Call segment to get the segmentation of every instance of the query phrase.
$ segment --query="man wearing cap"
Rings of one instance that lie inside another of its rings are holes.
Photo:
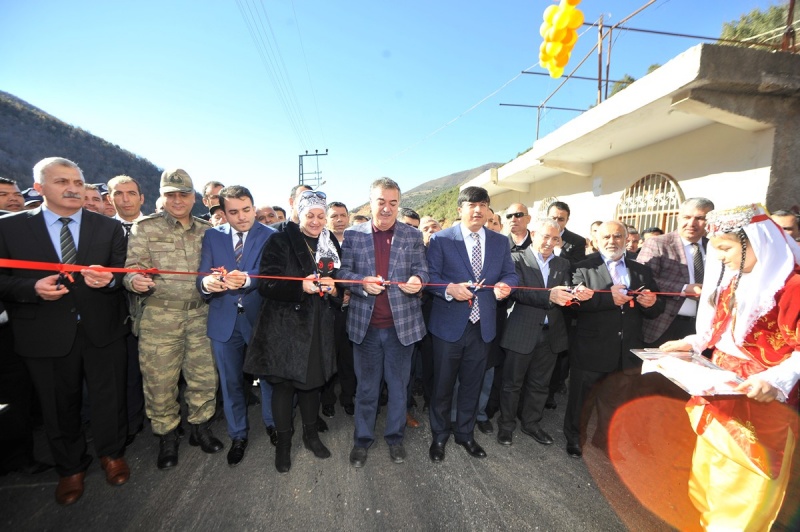
[[[217,378],[209,339],[206,334],[208,307],[194,286],[195,278],[190,275],[169,274],[127,273],[124,280],[125,286],[130,291],[147,296],[140,322],[139,339],[140,363],[143,376],[146,413],[150,419],[154,434],[161,438],[157,465],[161,470],[177,466],[181,417],[178,396],[178,382],[181,372],[187,384],[185,394],[191,431],[189,444],[200,446],[204,452],[215,453],[223,450],[223,445],[211,432],[209,421],[215,413]],[[169,271],[197,272],[200,264],[202,238],[210,224],[191,215],[195,194],[191,177],[182,169],[166,170],[161,176],[160,193],[164,201],[164,211],[140,220],[133,226],[128,242],[127,268]]]
[[[125,242],[121,225],[103,216],[83,209],[84,183],[82,172],[73,161],[51,156],[38,162],[33,169],[35,186],[45,199],[42,208],[8,215],[0,218],[0,258],[79,265],[83,268],[66,276],[52,271],[18,268],[0,268],[0,299],[6,304],[15,340],[14,349],[25,361],[40,401],[47,438],[59,478],[55,493],[56,501],[62,505],[73,504],[83,495],[86,472],[91,462],[81,424],[81,390],[85,381],[89,393],[94,447],[109,485],[121,485],[129,480],[130,470],[123,456],[126,434],[125,387],[125,310],[122,294],[122,275],[89,267],[122,267],[125,259]]]
[[[116,213],[116,209],[111,197],[110,194],[108,185],[105,183],[99,183],[95,185],[101,196],[102,200],[102,208],[101,213],[109,217],[115,217]]]
[[[43,199],[42,195],[34,188],[29,188],[22,191],[24,202],[24,210],[31,210],[39,207],[42,203]]]
[[[217,227],[227,223],[227,219],[224,210],[220,204],[216,204],[211,206],[209,210],[209,221],[213,227]]]

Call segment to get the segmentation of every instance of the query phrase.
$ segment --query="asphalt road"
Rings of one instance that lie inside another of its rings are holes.
[[[145,428],[126,453],[132,472],[130,482],[118,488],[107,485],[97,459],[87,473],[85,494],[76,504],[65,508],[56,505],[53,494],[58,479],[52,471],[35,476],[13,474],[0,478],[0,529],[11,531],[38,530],[359,530],[450,530],[635,531],[697,530],[697,516],[686,495],[692,437],[681,404],[675,400],[646,405],[646,415],[632,411],[619,417],[622,425],[611,460],[589,444],[584,448],[584,459],[570,458],[565,451],[565,441],[561,430],[566,396],[559,396],[559,408],[547,411],[542,426],[556,439],[556,444],[544,447],[517,430],[512,447],[499,446],[493,435],[475,434],[488,453],[487,459],[476,460],[450,441],[444,463],[434,464],[427,458],[430,435],[425,416],[421,428],[406,430],[407,461],[401,465],[390,462],[386,444],[380,439],[370,450],[365,468],[355,469],[349,465],[353,422],[339,407],[322,438],[334,455],[326,460],[315,459],[303,446],[299,434],[294,438],[292,451],[293,467],[289,474],[279,475],[273,467],[274,454],[255,407],[250,408],[251,435],[243,464],[231,469],[226,462],[226,451],[210,456],[182,441],[178,467],[162,472],[155,465],[159,442]],[[782,529],[791,530],[789,514],[799,507],[797,474],[785,503]],[[223,420],[214,424],[214,432],[229,446]],[[47,459],[47,452],[41,433],[37,436],[37,457]],[[383,429],[383,415],[378,420],[378,434]],[[645,435],[632,442],[630,434]]]

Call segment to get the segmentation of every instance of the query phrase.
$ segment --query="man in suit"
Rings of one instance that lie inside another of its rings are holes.
[[[553,443],[553,438],[539,426],[548,392],[550,378],[559,353],[566,350],[568,346],[565,320],[561,308],[574,298],[566,288],[570,283],[570,265],[567,260],[554,255],[553,250],[561,244],[559,226],[554,220],[546,219],[536,223],[531,245],[514,258],[515,266],[520,285],[541,290],[516,290],[510,300],[513,306],[506,323],[500,345],[505,351],[506,355],[503,367],[501,405],[501,414],[497,439],[503,445],[511,445],[522,389],[525,395],[521,414],[522,432],[530,436],[540,444],[549,445]]]
[[[92,270],[92,266],[123,267],[125,260],[125,241],[122,226],[109,218],[83,209],[84,179],[80,169],[74,162],[52,156],[37,163],[34,168],[34,187],[43,195],[43,207],[0,218],[0,258],[91,266],[69,276],[46,271],[12,268],[0,269],[0,298],[6,303],[15,339],[15,351],[24,358],[40,400],[48,442],[60,477],[55,494],[58,504],[68,505],[77,501],[83,493],[85,473],[92,459],[87,454],[80,416],[82,386],[85,379],[91,401],[91,413],[94,444],[108,483],[119,486],[128,480],[130,471],[123,456],[127,429],[125,398],[126,351],[124,342],[126,313],[122,293],[122,274]]]
[[[227,457],[228,464],[233,467],[242,462],[248,443],[247,395],[249,384],[243,378],[244,357],[261,304],[261,298],[257,289],[258,283],[250,277],[258,273],[262,250],[267,240],[276,230],[256,222],[256,210],[251,192],[243,186],[229,186],[220,190],[217,196],[229,222],[204,232],[201,251],[200,272],[207,273],[213,268],[225,268],[226,274],[213,273],[197,277],[197,286],[204,299],[209,302],[207,331],[219,376],[228,434],[232,441]],[[264,379],[260,379],[262,418],[268,433],[274,432],[271,405],[271,385]]]
[[[506,237],[483,228],[488,217],[490,199],[487,191],[479,187],[467,187],[460,192],[457,200],[460,224],[432,235],[428,250],[428,266],[431,276],[431,285],[427,288],[434,296],[429,326],[433,339],[434,365],[434,383],[430,411],[430,420],[433,439],[429,452],[432,462],[441,462],[445,455],[445,446],[452,428],[456,443],[464,447],[471,456],[483,459],[487,454],[474,439],[476,413],[490,345],[496,334],[496,313],[497,301],[506,298],[518,281]],[[458,377],[459,383],[455,426],[451,426],[453,387]],[[483,284],[494,288],[482,288]]]
[[[642,361],[629,350],[643,347],[642,330],[643,317],[654,318],[663,311],[664,301],[649,292],[657,292],[658,288],[648,268],[625,257],[627,233],[624,223],[612,221],[604,223],[598,228],[597,239],[599,253],[575,265],[572,283],[580,288],[575,291],[584,300],[576,309],[577,320],[570,348],[570,362],[571,370],[569,396],[564,422],[564,433],[567,440],[567,453],[576,459],[582,455],[581,438],[588,415],[581,417],[585,409],[589,413],[593,405],[597,407],[598,421],[593,443],[602,449],[607,449],[607,432],[614,410],[623,403],[629,393],[629,378],[639,373]]]
[[[678,229],[662,236],[649,238],[645,241],[636,260],[640,263],[648,266],[652,272],[654,279],[662,291],[682,295],[664,296],[665,311],[653,319],[644,319],[644,342],[651,347],[657,347],[667,341],[681,339],[695,332],[695,324],[699,295],[702,288],[707,241],[705,225],[707,213],[714,209],[714,205],[709,199],[698,197],[685,200],[679,210]]]
[[[406,423],[407,389],[414,343],[422,339],[425,329],[418,293],[429,278],[421,232],[403,223],[397,223],[400,195],[399,185],[387,177],[373,182],[370,188],[371,221],[346,229],[342,251],[342,264],[336,277],[356,282],[350,285],[351,295],[347,325],[347,332],[353,344],[356,384],[354,447],[350,454],[350,463],[355,467],[363,467],[367,457],[367,450],[374,440],[374,430],[382,379],[386,382],[388,393],[387,415],[384,438],[389,446],[390,459],[395,463],[402,463],[406,455],[403,440]]]
[[[570,208],[565,202],[555,201],[548,206],[547,216],[557,222],[561,228],[561,233],[562,247],[556,251],[557,256],[568,259],[572,265],[584,259],[586,250],[586,242],[585,238],[572,232],[566,228],[570,215]]]

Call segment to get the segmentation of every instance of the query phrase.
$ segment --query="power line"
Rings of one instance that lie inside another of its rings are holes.
[[[315,93],[314,87],[308,64],[308,62],[299,26],[299,21],[295,7],[294,0],[292,0],[292,8],[295,19],[295,25],[297,29],[298,36],[308,78],[309,84],[317,116],[318,123],[324,144],[327,144],[320,116],[319,108]]]

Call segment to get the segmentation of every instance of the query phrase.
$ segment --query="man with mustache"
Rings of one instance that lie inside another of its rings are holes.
[[[46,434],[59,477],[55,493],[56,501],[63,506],[73,504],[83,495],[86,472],[91,462],[80,420],[81,392],[84,380],[90,397],[93,443],[108,483],[115,486],[128,482],[130,470],[123,456],[127,430],[125,395],[126,348],[124,344],[126,311],[122,294],[122,275],[96,270],[91,267],[123,267],[125,260],[125,240],[122,226],[116,221],[83,208],[85,183],[81,169],[71,160],[51,156],[34,165],[34,187],[43,197],[43,207],[6,216],[0,219],[0,258],[89,266],[68,275],[39,270],[12,268],[0,268],[0,297],[6,304],[15,339],[15,350],[25,360],[41,403]]]

